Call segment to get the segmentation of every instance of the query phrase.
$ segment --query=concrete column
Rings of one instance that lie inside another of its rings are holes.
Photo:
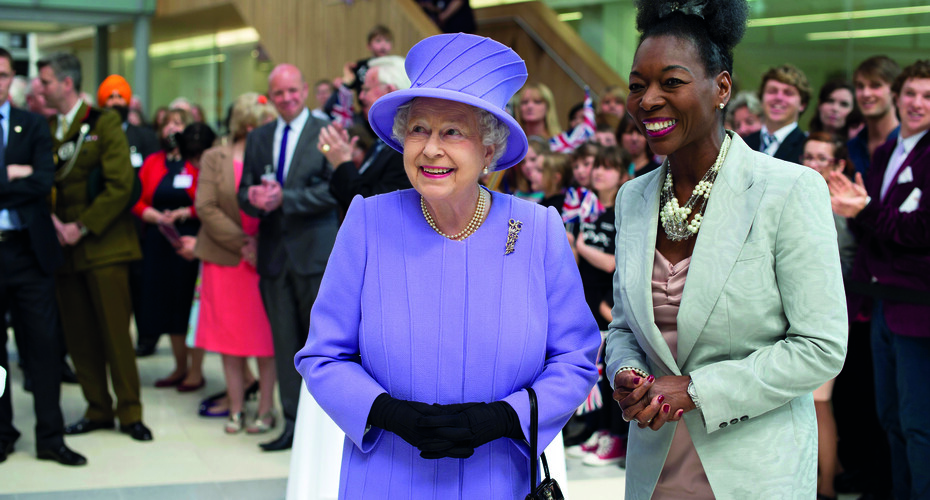
[[[108,56],[109,40],[109,29],[108,25],[97,25],[93,44],[94,52],[96,84],[98,87],[109,74],[109,60]],[[96,87],[92,88],[85,85],[83,89],[91,94],[95,93]]]
[[[150,44],[151,32],[151,20],[150,16],[140,16],[136,18],[134,25],[134,47],[135,51],[134,68],[134,80],[131,84],[133,93],[139,99],[146,114],[151,114],[152,110],[150,107],[151,96],[150,89],[150,61],[148,49]]]

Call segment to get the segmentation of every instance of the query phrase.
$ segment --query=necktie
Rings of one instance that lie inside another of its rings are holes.
[[[279,152],[278,162],[277,166],[276,175],[277,182],[283,187],[284,181],[284,173],[286,161],[287,143],[290,128],[289,124],[286,124],[283,131]]]
[[[16,210],[12,209],[2,209],[0,212],[0,230],[21,229],[22,226]],[[0,113],[0,175],[8,176],[5,163],[5,145],[4,130],[2,122],[4,116]]]
[[[897,145],[890,158],[885,172],[883,178],[882,188],[880,194],[880,200],[884,200],[890,187],[897,176],[899,170],[906,158],[905,149],[903,140],[899,140]]]
[[[776,137],[772,134],[765,132],[762,135],[762,140],[763,146],[762,151],[767,153],[770,146],[776,142]]]

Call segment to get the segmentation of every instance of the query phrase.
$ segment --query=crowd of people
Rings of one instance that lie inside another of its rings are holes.
[[[432,488],[450,488],[446,475],[422,459],[462,458],[477,475],[453,489],[502,488],[519,496],[528,473],[510,456],[518,475],[486,465],[508,455],[507,441],[529,438],[527,386],[538,392],[543,446],[562,430],[566,453],[587,465],[627,467],[627,498],[693,498],[766,495],[792,485],[826,499],[851,490],[882,498],[919,498],[930,493],[928,417],[930,209],[921,195],[930,183],[930,61],[903,65],[882,54],[862,60],[848,80],[832,78],[815,93],[803,71],[788,63],[765,71],[758,89],[738,91],[732,77],[733,49],[742,37],[748,13],[744,0],[640,4],[637,25],[641,33],[628,88],[609,87],[571,109],[563,131],[551,89],[509,49],[475,35],[442,35],[422,41],[405,58],[392,54],[393,34],[381,25],[368,34],[370,57],[346,63],[341,77],[308,84],[297,66],[279,63],[268,77],[268,88],[235,98],[218,138],[200,107],[181,98],[155,111],[149,124],[124,77],[110,75],[93,98],[82,93],[80,64],[74,56],[58,53],[39,62],[38,75],[14,100],[12,57],[0,48],[0,310],[15,332],[21,364],[35,398],[37,457],[80,466],[88,460],[65,444],[63,436],[115,428],[141,442],[156,435],[144,424],[137,359],[154,353],[160,334],[169,334],[176,367],[154,386],[191,393],[204,388],[204,352],[220,352],[227,389],[200,402],[199,415],[223,418],[227,434],[281,432],[261,448],[283,451],[293,446],[303,379],[315,399],[346,434],[342,496],[365,498],[367,488],[402,487],[428,469]],[[82,419],[66,425],[58,407],[67,351],[88,407]],[[0,401],[0,463],[15,450],[9,381]],[[381,460],[398,464],[398,470],[347,483],[345,475]],[[245,400],[258,397],[258,412],[246,415]],[[478,85],[470,72],[489,68]],[[129,335],[133,317],[138,334],[135,347]],[[282,408],[273,407],[276,384]]]

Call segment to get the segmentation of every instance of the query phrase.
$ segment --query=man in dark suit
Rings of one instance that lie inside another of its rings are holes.
[[[130,84],[121,76],[113,74],[107,77],[98,88],[97,97],[99,107],[115,110],[120,116],[129,147],[130,160],[137,174],[147,156],[160,150],[159,140],[151,128],[132,125],[127,121],[129,110],[129,104],[132,97]],[[147,322],[139,315],[143,309],[141,296],[143,264],[142,260],[130,262],[130,286],[132,298],[133,309],[138,335],[136,351],[137,356],[148,356],[154,354],[159,332],[147,332]],[[135,218],[137,232],[141,235],[141,220]]]
[[[52,147],[57,161],[55,206],[53,220],[63,250],[64,264],[57,274],[56,289],[66,343],[88,406],[83,418],[66,428],[66,434],[81,434],[100,429],[114,429],[114,416],[120,420],[120,431],[139,441],[151,441],[152,433],[142,422],[139,375],[129,330],[131,307],[128,272],[129,262],[141,258],[141,250],[131,214],[128,209],[133,188],[133,171],[129,156],[129,149],[117,113],[90,107],[80,99],[81,69],[79,60],[71,54],[56,54],[38,63],[47,103],[60,113],[50,119],[50,128],[53,133]],[[108,385],[108,370],[117,400],[115,411]],[[99,185],[89,185],[93,174],[98,173]],[[90,188],[98,193],[90,199]]]
[[[276,439],[260,446],[267,451],[290,449],[292,443],[301,381],[293,361],[295,354],[305,344],[309,328],[309,317],[337,232],[337,201],[329,190],[330,170],[323,155],[317,150],[318,136],[326,122],[312,116],[305,105],[310,90],[299,69],[290,64],[280,64],[269,75],[269,96],[280,116],[277,120],[253,130],[248,136],[244,156],[244,167],[238,195],[240,206],[246,213],[261,218],[258,240],[257,270],[260,276],[260,288],[273,333],[276,367],[285,424],[282,434]]]
[[[12,58],[7,50],[0,48],[0,161],[0,312],[11,308],[19,319],[16,334],[25,348],[20,354],[27,357],[26,367],[31,378],[36,418],[36,445],[38,458],[53,460],[65,465],[85,465],[86,458],[65,446],[63,417],[60,406],[61,357],[63,349],[57,328],[57,307],[54,297],[55,286],[54,273],[63,262],[46,199],[52,187],[54,174],[49,129],[43,117],[11,107],[8,98],[9,87],[13,77]],[[0,399],[0,462],[5,461],[20,433],[14,428],[10,388],[9,384]],[[8,367],[6,325],[0,319],[0,366]]]
[[[857,236],[859,247],[848,285],[850,292],[849,311],[851,319],[864,313],[871,315],[871,343],[875,385],[875,405],[881,426],[886,433],[891,452],[893,498],[926,498],[930,490],[930,443],[926,438],[930,423],[930,331],[927,325],[930,308],[930,198],[924,197],[930,189],[930,62],[922,59],[903,69],[892,84],[900,125],[900,134],[876,149],[866,179],[858,173],[854,184],[840,174],[830,178],[831,203],[837,214],[850,218],[850,227]]]
[[[403,166],[403,156],[378,139],[368,151],[361,165],[357,167],[352,160],[352,151],[354,142],[349,140],[347,133],[336,125],[329,125],[320,132],[319,149],[335,167],[330,184],[330,191],[344,209],[347,209],[353,197],[359,195],[366,197],[412,187]],[[398,56],[385,56],[368,60],[368,68],[359,98],[366,121],[370,107],[380,97],[394,91],[410,88],[410,83],[405,71],[403,58]]]
[[[810,85],[805,74],[794,66],[786,64],[769,70],[763,76],[760,88],[760,97],[763,107],[763,126],[761,130],[747,137],[746,142],[751,148],[779,159],[800,164],[806,135],[798,125],[798,120],[808,105],[811,93]]]

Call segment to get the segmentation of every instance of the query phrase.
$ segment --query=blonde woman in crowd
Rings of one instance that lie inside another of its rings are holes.
[[[251,130],[276,118],[275,109],[264,96],[254,93],[245,93],[237,99],[232,108],[229,128],[232,142],[212,148],[204,153],[201,162],[202,167],[195,205],[202,223],[194,252],[203,262],[201,298],[196,341],[197,347],[221,353],[229,403],[229,418],[225,426],[225,433],[234,434],[246,429],[248,433],[265,433],[274,427],[276,422],[273,405],[275,379],[274,350],[269,322],[260,295],[256,267],[258,220],[241,212],[237,200],[238,185],[241,179],[246,137]],[[246,426],[244,410],[246,359],[253,356],[257,358],[259,370],[259,405],[257,416]]]

